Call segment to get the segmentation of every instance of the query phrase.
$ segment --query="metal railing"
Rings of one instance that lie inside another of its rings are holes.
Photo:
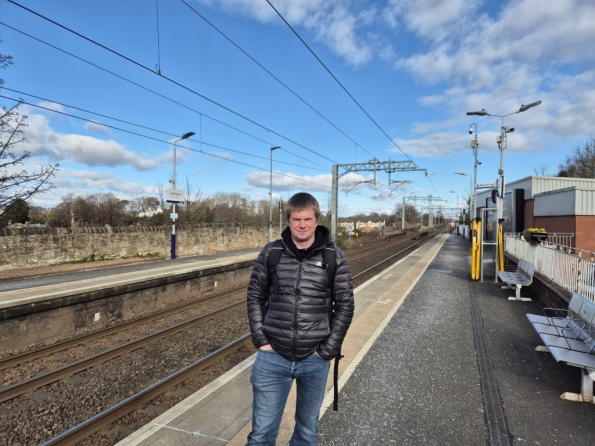
[[[504,251],[518,259],[523,258],[535,265],[535,270],[553,282],[570,292],[577,292],[595,303],[595,253],[586,250],[582,250],[569,246],[552,243],[548,241],[540,243],[528,243],[516,234],[508,233],[504,235]]]
[[[570,249],[576,249],[572,248],[574,239],[574,233],[548,233],[547,238],[547,244],[553,244],[559,246],[563,246]],[[506,235],[516,238],[523,238],[523,233],[507,233]]]

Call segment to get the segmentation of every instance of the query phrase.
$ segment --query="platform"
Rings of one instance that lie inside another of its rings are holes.
[[[509,302],[499,283],[469,281],[469,242],[454,234],[445,234],[433,240],[356,290],[356,315],[344,344],[345,359],[341,363],[339,412],[332,412],[332,393],[330,377],[320,425],[320,445],[455,445],[558,444],[593,445],[595,405],[563,401],[558,397],[565,391],[577,391],[580,386],[578,369],[556,363],[548,354],[533,351],[539,339],[525,317],[526,312],[541,313],[539,302]],[[250,428],[251,410],[251,390],[249,379],[252,357],[122,441],[117,445],[176,445],[244,445]],[[277,445],[286,445],[291,434],[294,402],[289,400]]]
[[[240,253],[230,253],[193,258],[179,259],[172,261],[164,261],[140,265],[105,268],[83,273],[76,273],[25,280],[15,281],[0,287],[0,309],[15,307],[25,305],[34,305],[44,301],[49,301],[75,295],[124,286],[162,278],[170,278],[174,276],[180,276],[205,269],[211,269],[237,263],[255,261],[260,250],[247,250]],[[88,278],[81,279],[84,275]]]

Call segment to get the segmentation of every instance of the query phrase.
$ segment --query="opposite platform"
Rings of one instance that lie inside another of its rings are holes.
[[[15,281],[13,285],[16,289],[0,292],[0,309],[8,308],[25,305],[37,305],[41,302],[54,300],[67,297],[140,283],[161,278],[170,278],[206,269],[210,269],[238,263],[255,261],[260,250],[253,250],[216,256],[204,256],[200,258],[178,260],[161,262],[153,264],[141,265],[139,270],[127,271],[135,267],[119,267],[93,271],[94,277],[79,279],[89,273],[80,273],[64,275],[73,278],[66,280],[60,276],[55,276],[40,279]],[[44,285],[38,285],[40,280],[51,280],[52,284]],[[27,286],[28,283],[35,283],[35,286]]]

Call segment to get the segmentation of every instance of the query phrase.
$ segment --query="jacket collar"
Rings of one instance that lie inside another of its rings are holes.
[[[298,249],[292,239],[290,229],[288,226],[282,233],[282,239],[284,244],[295,256],[299,260],[309,257],[312,253],[321,249],[331,242],[329,235],[329,230],[325,226],[317,225],[315,233],[315,239],[313,244],[309,248],[303,249]]]

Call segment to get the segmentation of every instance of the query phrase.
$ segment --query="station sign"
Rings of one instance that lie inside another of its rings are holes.
[[[491,188],[495,188],[498,186],[494,183],[477,183],[475,187],[476,189]]]
[[[184,191],[177,189],[166,189],[166,202],[168,203],[179,204],[185,204],[185,195]]]

